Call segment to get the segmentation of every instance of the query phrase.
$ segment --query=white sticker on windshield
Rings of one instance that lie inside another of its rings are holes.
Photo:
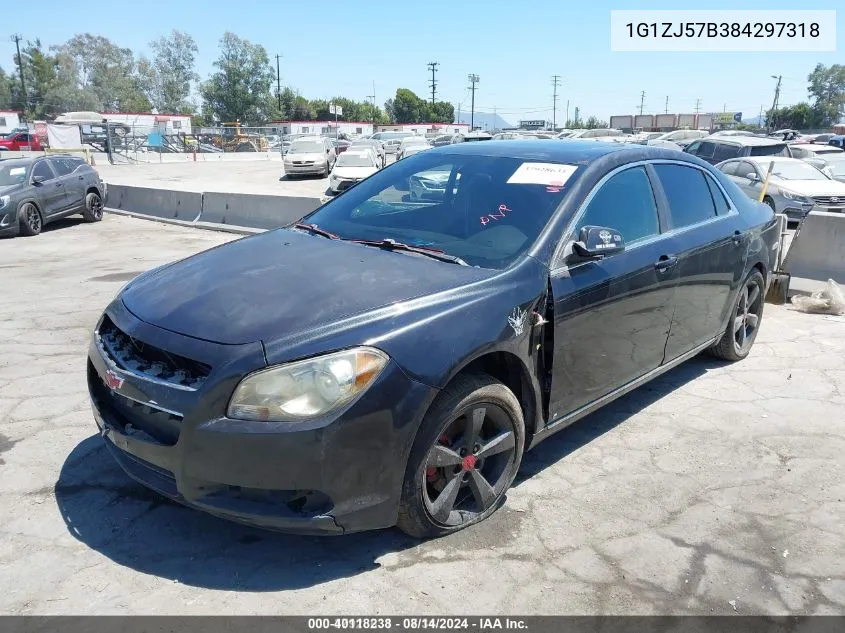
[[[526,162],[521,164],[508,180],[507,184],[535,184],[559,187],[563,186],[577,169],[577,166],[552,163],[542,163]]]
[[[15,168],[10,168],[9,173],[10,177],[11,176],[21,175],[25,173],[26,168],[24,167],[17,167]]]

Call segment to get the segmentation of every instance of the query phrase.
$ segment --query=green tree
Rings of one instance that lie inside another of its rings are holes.
[[[391,98],[384,102],[384,109],[386,117],[388,122],[395,123],[397,122],[396,116],[394,99]]]
[[[393,117],[397,123],[416,123],[423,122],[428,112],[428,108],[427,103],[410,90],[403,88],[398,88],[393,101]]]
[[[823,111],[806,103],[801,103],[786,107],[779,108],[773,112],[769,112],[766,118],[766,124],[778,129],[785,128],[804,130],[824,127],[826,124],[825,116]]]
[[[591,116],[587,118],[587,120],[582,122],[584,128],[588,129],[603,128],[607,128],[609,124],[605,121],[601,120],[594,116]]]
[[[0,109],[6,109],[11,108],[12,102],[11,79],[6,73],[2,67],[0,67]]]
[[[200,79],[195,70],[195,60],[198,48],[193,38],[182,31],[174,30],[168,36],[158,38],[149,44],[155,55],[151,63],[144,60],[144,64],[150,65],[146,71],[138,73],[142,76],[146,76],[148,99],[159,112],[178,113],[195,110],[195,106],[189,100],[192,84]]]
[[[428,104],[428,114],[427,121],[439,123],[447,123],[452,124],[455,120],[454,106],[448,102],[438,101],[433,104]]]
[[[270,65],[267,53],[263,46],[253,44],[230,32],[226,32],[220,42],[220,56],[214,65],[219,69],[199,88],[204,102],[218,121],[225,122],[238,120],[254,125],[264,123],[267,119],[271,93],[271,85],[275,77],[275,71]]]
[[[822,64],[817,64],[813,71],[808,75],[808,92],[814,101],[813,106],[820,113],[824,125],[831,125],[838,122],[845,112],[845,65],[835,64],[827,67]]]

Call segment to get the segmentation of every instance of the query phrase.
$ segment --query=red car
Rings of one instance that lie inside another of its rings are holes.
[[[27,132],[15,132],[10,134],[0,137],[0,151],[41,151],[42,147],[37,136]]]

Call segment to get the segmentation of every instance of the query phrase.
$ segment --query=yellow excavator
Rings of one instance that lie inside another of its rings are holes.
[[[257,134],[250,134],[242,131],[240,122],[222,123],[223,130],[222,134],[214,139],[214,145],[218,146],[225,152],[264,152],[268,151],[268,142],[264,136]]]

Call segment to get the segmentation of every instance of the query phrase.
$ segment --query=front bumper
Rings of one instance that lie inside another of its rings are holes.
[[[325,173],[326,167],[326,163],[316,163],[308,165],[297,165],[284,163],[284,170],[286,174],[294,174],[298,175],[311,174],[321,174]]]
[[[95,420],[106,445],[127,474],[139,482],[182,504],[249,525],[304,534],[331,534],[394,526],[406,463],[419,422],[437,390],[410,380],[392,360],[366,394],[336,417],[297,424],[248,422],[226,418],[225,411],[229,396],[242,375],[263,366],[261,345],[221,346],[164,331],[135,318],[118,299],[106,312],[114,325],[137,341],[210,364],[212,368],[204,384],[195,391],[171,388],[145,379],[117,365],[95,334],[89,348],[88,383]]]
[[[19,222],[15,211],[8,209],[0,210],[0,236],[13,236],[18,234],[19,230]]]
[[[344,191],[360,181],[359,179],[344,179],[336,180],[330,178],[330,188],[332,192],[339,193]]]

